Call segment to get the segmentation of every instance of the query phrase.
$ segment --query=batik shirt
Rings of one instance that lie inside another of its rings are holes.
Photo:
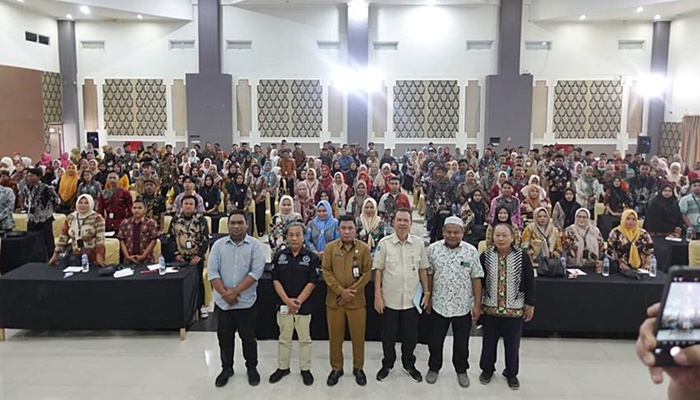
[[[152,240],[158,239],[158,230],[156,222],[149,218],[145,218],[137,224],[133,217],[122,221],[119,228],[118,239],[124,243],[130,255],[139,255],[143,253],[149,245]],[[154,257],[152,251],[149,257],[143,262],[150,263],[154,263]],[[139,229],[137,238],[136,231],[137,227]]]
[[[13,229],[15,225],[13,217],[13,213],[15,205],[15,197],[14,193],[11,189],[6,187],[0,186],[0,230],[8,231]]]
[[[161,215],[166,211],[165,202],[164,198],[159,194],[150,195],[144,194],[141,199],[143,200],[147,207],[146,216],[151,219],[155,222],[158,229],[161,229],[160,223],[161,219]]]
[[[473,279],[483,278],[484,273],[479,260],[479,255],[476,249],[465,242],[461,242],[458,248],[451,249],[446,246],[444,240],[429,245],[427,255],[430,266],[429,272],[433,277],[432,302],[433,310],[442,316],[448,318],[463,316],[469,313],[475,304],[472,282]]]
[[[171,187],[176,184],[177,172],[177,166],[174,164],[166,162],[162,162],[159,166],[159,174],[161,186],[166,187]]]
[[[181,255],[186,258],[191,258],[195,256],[204,257],[208,248],[208,238],[209,232],[207,223],[204,217],[200,215],[194,215],[187,219],[182,213],[174,218],[171,222],[168,235],[170,239],[175,245],[175,255]]]
[[[551,165],[547,170],[545,175],[549,183],[549,192],[563,192],[567,185],[567,182],[571,180],[571,173],[564,167],[560,167],[555,165]]]
[[[28,214],[28,221],[32,223],[42,223],[53,217],[55,207],[61,202],[54,189],[43,183],[39,183],[38,185],[27,185],[22,188],[21,194],[25,202],[24,206]]]
[[[427,193],[427,199],[430,203],[431,207],[436,211],[441,210],[450,210],[454,202],[455,192],[453,187],[448,179],[444,179],[440,180],[436,180],[431,184]]]

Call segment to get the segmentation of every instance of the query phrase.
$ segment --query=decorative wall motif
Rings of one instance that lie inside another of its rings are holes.
[[[394,129],[397,138],[455,138],[459,127],[459,116],[460,88],[456,80],[444,81],[426,81],[404,80],[395,82],[394,93],[393,115]]]
[[[103,87],[103,103],[105,126],[108,135],[163,136],[167,128],[167,102],[165,94],[166,88],[161,79],[107,79]]]
[[[622,108],[622,95],[623,89],[621,81],[559,81],[555,87],[554,122],[555,137],[562,139],[606,139],[616,137],[620,132]]]
[[[258,96],[258,128],[262,137],[319,137],[322,129],[323,119],[323,89],[319,80],[261,80],[257,88]]]
[[[62,86],[60,73],[47,72],[42,71],[42,92],[45,147],[47,153],[51,151],[49,124],[62,122]]]
[[[676,154],[680,154],[680,147],[682,138],[681,133],[681,122],[663,122],[661,129],[661,138],[659,156],[661,156],[669,158]]]

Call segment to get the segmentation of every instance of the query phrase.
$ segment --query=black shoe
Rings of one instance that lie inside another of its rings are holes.
[[[270,376],[269,381],[269,383],[273,384],[278,382],[284,377],[290,374],[290,369],[278,369]]]
[[[340,371],[332,370],[328,377],[327,381],[327,385],[330,386],[335,386],[338,382],[339,378],[343,376],[343,372],[341,369]]]
[[[223,369],[222,371],[217,377],[215,381],[215,386],[218,387],[222,387],[226,385],[231,377],[235,374],[234,373],[233,369]]]
[[[356,383],[361,386],[365,386],[367,382],[367,379],[365,374],[362,369],[354,369],[353,371],[353,375],[354,375],[356,379]]]
[[[385,366],[382,366],[382,367],[378,372],[376,376],[377,381],[383,382],[387,379],[389,374],[391,373],[393,369]]]
[[[512,390],[518,390],[520,386],[520,385],[519,381],[517,377],[509,377],[511,378],[506,377],[508,385]]]
[[[260,383],[261,379],[260,375],[256,368],[249,368],[247,372],[248,377],[248,381],[251,386],[256,386]]]
[[[405,373],[415,382],[420,382],[423,380],[422,375],[413,365],[412,367],[404,368],[403,371]]]
[[[488,373],[486,372],[482,372],[479,377],[479,382],[484,385],[489,384],[493,376],[493,372]]]
[[[314,381],[314,378],[311,372],[309,371],[301,371],[301,374],[304,385],[309,386],[313,385]]]

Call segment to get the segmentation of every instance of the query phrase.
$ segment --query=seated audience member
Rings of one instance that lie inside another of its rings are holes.
[[[159,231],[163,229],[164,225],[164,217],[166,209],[165,201],[161,193],[157,193],[157,183],[152,179],[147,179],[143,181],[144,185],[144,193],[141,197],[146,211],[146,216],[155,222]]]
[[[548,205],[547,199],[542,197],[543,192],[546,196],[545,190],[536,184],[532,183],[522,190],[526,193],[524,199],[521,203],[521,213],[523,220],[523,224],[526,226],[534,221],[534,215],[533,217],[534,210],[540,207],[547,207]]]
[[[198,206],[198,199],[192,195],[186,195],[181,200],[182,205],[181,210],[172,220],[169,229],[168,235],[175,261],[187,263],[188,265],[195,266],[198,270],[197,277],[198,287],[198,307],[201,307],[200,314],[201,318],[208,318],[208,313],[207,306],[204,302],[203,270],[204,266],[204,258],[206,253],[209,248],[208,241],[209,232],[207,223],[204,217],[200,214],[196,213]]]
[[[77,168],[74,164],[70,164],[66,167],[66,171],[58,180],[57,192],[60,199],[60,203],[56,211],[63,214],[68,214],[73,210],[76,203],[79,182],[79,178]]]
[[[669,234],[680,238],[684,224],[678,201],[674,193],[674,188],[672,184],[667,183],[660,186],[658,194],[648,204],[646,217],[644,220],[643,228],[651,235],[668,236]]]
[[[464,235],[463,240],[476,247],[480,241],[485,240],[488,227],[487,218],[489,214],[489,209],[485,199],[483,193],[480,189],[475,189],[469,196],[464,204],[462,205],[460,214],[464,224]]]
[[[200,195],[196,191],[196,187],[198,178],[191,176],[186,176],[183,180],[184,191],[177,196],[174,201],[172,207],[172,213],[176,215],[180,213],[182,208],[182,200],[187,196],[191,196],[196,198],[196,204],[197,204],[195,212],[198,214],[204,214],[206,210],[205,211],[204,201]]]
[[[206,175],[204,178],[204,185],[200,188],[199,193],[200,197],[202,197],[204,203],[205,215],[214,216],[219,214],[219,206],[221,202],[221,193],[218,187],[214,185],[214,177],[211,175]]]
[[[522,247],[530,257],[533,265],[538,266],[541,259],[559,258],[562,251],[561,235],[559,229],[554,225],[546,208],[540,207],[534,211],[535,221],[528,225],[523,232],[522,237]]]
[[[632,204],[632,201],[627,192],[622,187],[622,182],[621,178],[616,176],[612,179],[610,187],[607,190],[604,197],[605,211],[606,215],[620,217],[625,209],[631,208]]]
[[[316,204],[313,197],[308,195],[308,189],[304,182],[298,182],[295,187],[294,194],[294,211],[302,216],[302,221],[305,225],[315,218],[316,211]]]
[[[614,260],[618,262],[620,270],[638,269],[640,268],[649,269],[650,259],[654,252],[652,238],[646,231],[638,226],[638,218],[636,212],[632,210],[625,210],[622,214],[620,226],[616,227],[610,233],[608,240],[608,249],[607,254]]]
[[[513,224],[511,218],[510,212],[508,208],[504,206],[499,206],[495,212],[495,220],[488,226],[485,239],[486,241],[486,247],[489,248],[493,246],[493,237],[494,227],[499,224],[508,224],[512,226],[514,246],[519,247],[521,246],[521,233],[517,225]]]
[[[147,204],[143,199],[138,198],[133,202],[132,209],[132,217],[126,219],[121,222],[118,235],[120,242],[120,247],[124,262],[138,264],[153,264],[155,261],[153,253],[154,248],[159,235],[158,227],[155,221],[147,217]]]
[[[357,233],[357,239],[358,239],[366,243],[370,247],[370,251],[373,255],[379,242],[385,235],[386,229],[383,220],[378,216],[376,202],[373,198],[367,198],[364,202],[363,211],[360,217],[356,219]]]
[[[305,240],[306,247],[321,258],[325,249],[327,243],[339,238],[338,225],[338,220],[332,216],[332,208],[329,202],[325,200],[321,200],[316,207],[316,217],[307,224],[307,228]]]
[[[285,233],[289,225],[295,222],[303,222],[300,214],[294,211],[294,200],[289,195],[283,195],[279,204],[280,211],[272,217],[270,224],[268,236],[268,242],[272,250],[273,254],[281,249],[283,245],[286,245],[285,240]]]
[[[576,198],[574,190],[570,188],[566,188],[561,200],[555,205],[552,214],[553,225],[558,228],[561,233],[566,228],[575,222],[575,215],[577,211],[581,206],[576,200]]]
[[[102,186],[100,182],[94,179],[93,174],[90,170],[84,170],[81,175],[82,179],[78,186],[78,195],[85,194],[89,194],[94,199],[98,199],[101,194],[102,190]]]
[[[692,229],[695,238],[700,230],[700,179],[695,179],[691,180],[690,185],[691,193],[681,198],[679,205],[680,210],[684,222],[687,227]]]
[[[118,177],[116,173],[112,172],[107,175],[107,180],[101,195],[97,209],[98,213],[105,218],[105,226],[107,231],[117,232],[122,221],[127,218],[131,217],[132,207],[132,198],[130,193],[118,186]]]
[[[366,199],[369,197],[367,193],[367,185],[365,181],[360,179],[356,179],[354,186],[354,196],[352,196],[348,202],[346,212],[356,218],[359,218],[362,213],[363,206]]]
[[[513,186],[510,181],[506,181],[501,186],[502,195],[492,199],[490,209],[491,210],[490,221],[495,221],[495,212],[499,207],[503,206],[507,208],[512,219],[512,223],[520,228],[523,226],[520,210],[520,201],[514,195]]]
[[[575,185],[576,191],[576,201],[583,207],[589,210],[590,214],[594,212],[595,204],[603,193],[603,189],[599,181],[594,176],[593,166],[585,166],[583,172],[583,174],[579,180],[577,180]]]
[[[581,208],[575,212],[576,222],[565,229],[563,241],[563,249],[567,257],[567,266],[583,267],[596,266],[596,272],[600,273],[602,266],[602,261],[604,254],[604,240],[599,230],[590,218],[590,212],[585,208]]]
[[[49,262],[51,265],[55,265],[59,262],[59,258],[65,253],[68,257],[65,261],[71,265],[81,265],[81,258],[83,254],[86,254],[90,263],[96,263],[101,266],[105,266],[105,221],[103,217],[94,211],[94,201],[90,195],[82,195],[77,198],[76,210],[68,215],[65,220],[61,229],[61,233],[56,246],[54,254]]]

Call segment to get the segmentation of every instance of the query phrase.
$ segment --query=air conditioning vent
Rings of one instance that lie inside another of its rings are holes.
[[[525,43],[525,50],[543,51],[547,51],[551,50],[552,45],[552,41],[529,41]]]
[[[492,50],[493,40],[468,40],[466,43],[466,51],[487,51]]]
[[[226,42],[226,46],[227,50],[252,50],[252,40],[227,40]]]
[[[373,50],[376,51],[394,51],[398,50],[399,41],[377,41],[373,43]]]
[[[169,49],[172,50],[194,50],[195,48],[195,40],[170,40],[169,43]]]
[[[97,40],[84,40],[86,41],[81,41],[81,48],[84,50],[104,50],[105,48],[105,41]]]
[[[26,32],[25,33],[25,38],[27,41],[34,42],[36,43],[38,39],[38,35],[36,33]]]
[[[319,50],[340,50],[341,46],[341,42],[337,41],[317,41],[317,45]]]
[[[39,35],[38,38],[38,43],[45,45],[49,45],[50,39],[49,37],[41,35]]]
[[[645,46],[645,41],[643,40],[618,40],[618,49],[621,50],[644,50]]]

